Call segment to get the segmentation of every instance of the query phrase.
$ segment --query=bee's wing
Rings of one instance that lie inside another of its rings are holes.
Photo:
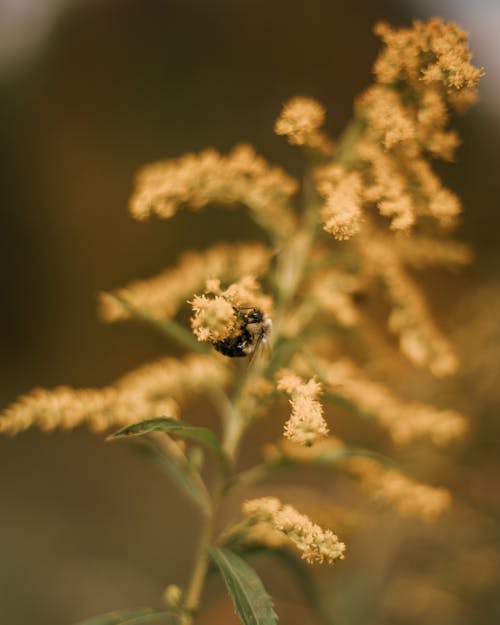
[[[250,365],[257,354],[258,351],[262,351],[263,348],[266,347],[268,351],[269,356],[270,354],[270,348],[269,344],[265,341],[264,340],[264,336],[265,336],[264,332],[261,332],[258,337],[256,341],[254,350],[253,351],[250,356],[248,363]]]

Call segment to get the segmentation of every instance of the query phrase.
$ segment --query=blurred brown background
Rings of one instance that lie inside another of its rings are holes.
[[[498,594],[500,576],[498,400],[500,295],[498,242],[500,181],[500,72],[497,33],[500,16],[495,2],[450,2],[287,0],[0,0],[0,190],[2,303],[0,313],[2,335],[0,404],[4,406],[34,386],[101,386],[143,361],[172,350],[148,329],[131,325],[103,326],[94,314],[97,292],[161,270],[184,248],[201,248],[214,239],[251,238],[261,236],[242,214],[215,210],[197,215],[181,214],[169,222],[135,223],[126,212],[134,171],[144,163],[212,145],[223,151],[240,141],[251,142],[264,156],[298,174],[300,157],[271,131],[282,102],[295,93],[315,96],[328,107],[328,130],[337,135],[349,118],[353,98],[370,80],[370,68],[379,46],[370,29],[379,18],[401,25],[436,14],[458,21],[470,34],[476,61],[487,67],[482,102],[458,123],[463,142],[456,165],[439,167],[445,180],[463,199],[465,210],[460,236],[478,250],[476,264],[459,276],[437,272],[427,276],[443,325],[455,335],[465,363],[459,382],[428,388],[426,400],[441,392],[446,403],[472,415],[472,436],[463,448],[450,453],[450,462],[438,461],[429,450],[408,451],[407,465],[427,466],[421,475],[453,489],[458,498],[452,516],[432,527],[399,519],[393,514],[375,515],[352,535],[348,559],[318,576],[339,625],[382,625],[494,623],[500,618]],[[12,625],[66,625],[91,614],[122,607],[158,604],[165,584],[186,581],[197,524],[195,512],[154,469],[123,446],[107,444],[84,431],[46,435],[32,430],[13,439],[0,438],[0,622]],[[278,584],[274,570],[263,563],[260,569],[285,623],[314,623],[285,575]],[[216,616],[221,588],[216,585],[209,590],[211,607],[205,623],[229,622],[230,608]]]

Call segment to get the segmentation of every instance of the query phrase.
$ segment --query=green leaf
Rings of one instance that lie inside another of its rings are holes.
[[[304,561],[287,548],[271,548],[260,543],[237,543],[231,543],[231,549],[246,558],[252,558],[261,556],[270,557],[287,567],[294,578],[304,597],[315,611],[323,625],[334,625],[334,620],[330,610],[328,608],[322,594],[317,586],[314,577],[311,573],[311,566],[304,563]],[[209,573],[215,572],[210,569]]]
[[[244,625],[275,625],[278,617],[274,611],[271,598],[267,593],[260,579],[255,572],[244,560],[228,549],[213,548],[209,550],[210,556],[217,566],[223,578],[234,605],[236,612]]]
[[[227,460],[217,437],[210,429],[203,427],[192,426],[178,420],[166,417],[149,419],[130,425],[124,427],[108,437],[108,439],[122,438],[130,436],[138,436],[157,431],[176,435],[202,443],[213,451],[225,470],[227,467]]]
[[[170,612],[166,612],[151,608],[136,608],[112,612],[81,621],[74,625],[139,625],[148,623],[159,622],[158,619],[163,618],[170,618],[174,615]],[[169,620],[173,623],[175,621]]]
[[[159,318],[155,317],[145,310],[134,305],[124,298],[112,292],[107,292],[106,295],[111,297],[117,302],[134,318],[145,322],[158,330],[165,335],[177,342],[180,346],[199,353],[207,353],[210,347],[205,343],[199,342],[189,330],[174,320],[169,318]]]

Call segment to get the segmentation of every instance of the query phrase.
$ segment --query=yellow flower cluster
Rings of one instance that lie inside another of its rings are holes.
[[[411,28],[392,29],[387,23],[381,22],[376,25],[375,32],[385,43],[385,47],[375,63],[374,72],[380,84],[393,85],[401,81],[406,82],[418,92],[428,86],[436,86],[443,98],[458,108],[474,103],[476,98],[476,86],[483,71],[470,64],[471,54],[467,45],[467,35],[457,24],[444,22],[439,18],[434,18],[424,23],[416,20]]]
[[[375,273],[382,280],[392,307],[389,319],[389,328],[399,335],[400,350],[416,366],[427,367],[435,377],[441,377],[456,373],[458,361],[451,346],[436,326],[428,310],[424,296],[404,267],[397,248],[382,236],[378,236],[373,230],[366,230],[358,241],[358,249],[368,274]]]
[[[284,370],[278,376],[277,388],[291,396],[290,402],[292,410],[289,420],[285,423],[284,432],[285,437],[299,444],[309,446],[313,444],[319,439],[328,435],[328,427],[323,415],[323,407],[317,398],[321,391],[321,386],[313,377],[305,384],[301,378],[291,371]]]
[[[153,399],[168,394],[181,402],[193,394],[197,394],[215,387],[223,387],[229,382],[230,374],[224,362],[214,359],[209,356],[193,354],[189,354],[183,358],[162,358],[137,368],[121,377],[115,382],[115,386],[125,389],[132,388]]]
[[[357,146],[358,154],[365,162],[369,164],[370,170],[363,193],[366,201],[376,205],[381,215],[391,218],[391,227],[394,231],[407,232],[416,221],[413,195],[408,188],[405,176],[401,175],[400,162],[375,143],[360,141]]]
[[[238,330],[238,316],[233,305],[228,300],[221,296],[217,296],[210,298],[204,295],[195,295],[191,303],[194,314],[191,319],[191,327],[198,340],[204,342],[215,342],[223,340],[235,334]]]
[[[283,504],[279,499],[272,497],[263,498],[246,501],[243,506],[243,511],[250,521],[256,523],[266,523],[286,536],[302,553],[301,557],[309,563],[321,563],[325,562],[332,563],[335,559],[344,559],[345,546],[331,530],[322,528],[313,522],[306,516],[300,513],[292,506]]]
[[[73,389],[65,386],[61,386],[51,390],[35,389],[18,400],[4,411],[0,419],[0,432],[15,434],[35,425],[44,430],[49,431],[57,428],[70,429],[86,424],[92,430],[98,432],[131,424],[155,416],[178,417],[178,403],[170,397],[152,400],[132,390],[109,387],[101,389]]]
[[[343,465],[349,473],[359,479],[364,490],[375,502],[379,502],[393,506],[402,517],[418,517],[427,522],[435,520],[449,507],[451,500],[450,492],[443,488],[435,488],[408,478],[396,469],[388,469],[375,459],[364,457],[355,457],[344,461]]]
[[[199,341],[217,342],[236,335],[241,331],[241,322],[238,312],[239,308],[255,307],[264,313],[269,314],[272,306],[272,301],[270,297],[260,292],[260,286],[253,276],[247,275],[223,290],[218,279],[207,279],[205,293],[210,294],[195,295],[190,303],[194,313],[191,319],[191,328]]]
[[[440,224],[446,226],[452,225],[460,211],[460,204],[455,195],[443,187],[439,179],[432,171],[425,154],[451,161],[459,141],[455,132],[447,130],[450,107],[462,111],[476,99],[476,86],[482,74],[481,70],[471,65],[466,35],[457,25],[434,19],[424,23],[415,21],[412,28],[392,29],[384,23],[378,24],[374,32],[384,40],[385,46],[375,63],[374,70],[377,82],[358,99],[356,111],[359,118],[364,121],[364,132],[358,146],[358,155],[365,162],[368,185],[367,200],[375,203],[381,214],[391,218],[391,229],[406,230],[416,222],[418,216],[427,214],[435,217]]]
[[[174,215],[181,206],[185,205],[197,211],[209,204],[221,204],[225,206],[244,205],[250,209],[255,220],[276,236],[285,237],[294,229],[295,223],[290,202],[297,189],[297,183],[280,168],[271,166],[248,145],[239,145],[227,156],[220,155],[217,151],[210,149],[197,154],[188,154],[178,159],[162,161],[145,166],[137,175],[135,191],[131,199],[130,210],[136,219],[145,219],[154,213],[163,218],[168,218]]]
[[[264,274],[268,267],[271,252],[269,248],[259,243],[239,243],[231,244],[219,243],[202,252],[190,251],[182,255],[176,267],[167,269],[156,276],[146,280],[136,281],[122,288],[111,292],[111,294],[157,317],[173,317],[190,296],[205,285],[207,279],[219,279],[225,282],[232,282],[247,274],[258,276]],[[129,318],[132,314],[114,298],[106,293],[102,293],[100,299],[100,316],[107,321],[115,321]]]
[[[404,141],[414,140],[416,135],[416,129],[411,113],[403,104],[397,91],[393,90],[381,85],[372,85],[358,98],[357,105],[358,113],[364,117],[371,138],[378,140],[385,150],[390,150]]]
[[[359,480],[363,489],[373,501],[392,506],[402,517],[418,517],[425,521],[432,521],[439,517],[450,505],[451,497],[446,489],[433,487],[418,482],[406,476],[396,469],[386,467],[376,459],[364,456],[342,457],[343,450],[349,451],[344,442],[336,437],[327,437],[313,447],[305,448],[287,441],[280,442],[279,446],[267,446],[266,457],[270,463],[282,459],[306,465],[329,466],[333,463],[349,475]]]
[[[210,293],[222,297],[231,303],[235,308],[246,307],[255,307],[268,315],[272,314],[272,307],[273,303],[271,297],[261,292],[261,288],[259,283],[253,275],[240,275],[240,279],[229,285],[226,289],[222,289],[219,279],[211,279],[206,281],[206,293]]]
[[[465,35],[457,26],[435,19],[397,30],[381,23],[375,28],[385,45],[374,66],[375,82],[356,101],[354,117],[335,146],[322,129],[326,110],[312,98],[296,97],[285,103],[274,129],[292,145],[304,146],[307,159],[300,214],[294,205],[298,183],[282,169],[271,165],[247,145],[238,145],[226,156],[212,149],[148,165],[139,171],[130,205],[131,215],[142,220],[154,215],[168,219],[184,206],[196,211],[210,205],[249,208],[251,218],[266,230],[272,244],[218,244],[204,251],[184,253],[175,267],[100,296],[100,315],[109,322],[131,317],[146,319],[185,346],[208,355],[191,355],[180,359],[164,358],[132,371],[102,389],[34,389],[0,414],[0,431],[13,434],[34,425],[49,430],[86,424],[98,432],[161,416],[177,417],[194,395],[208,393],[222,421],[220,441],[229,472],[220,475],[224,489],[250,482],[273,466],[300,463],[340,468],[360,483],[376,501],[394,506],[401,515],[433,520],[449,506],[449,492],[416,482],[373,459],[374,454],[356,452],[330,434],[320,396],[378,422],[398,445],[425,437],[440,446],[462,437],[468,426],[462,414],[416,402],[404,402],[384,385],[371,379],[351,359],[336,359],[343,348],[362,345],[335,335],[335,330],[354,327],[377,350],[381,342],[362,317],[362,296],[381,286],[390,304],[389,329],[398,335],[400,349],[413,365],[425,367],[437,377],[454,373],[458,364],[453,350],[435,324],[422,292],[407,268],[437,265],[461,266],[470,260],[470,251],[464,245],[429,235],[430,227],[449,232],[461,210],[459,199],[444,187],[430,165],[431,158],[452,159],[460,139],[449,127],[452,113],[460,112],[473,102],[481,71],[471,65]],[[345,546],[336,535],[274,497],[249,500],[242,506],[247,519],[234,531],[249,530],[244,539],[274,546],[292,542],[308,563],[333,561],[344,557]],[[245,430],[277,399],[278,391],[285,393],[292,409],[283,429],[284,438],[268,452],[267,464],[234,475]],[[195,566],[188,599],[180,605],[178,587],[170,586],[166,596],[169,604],[182,607],[187,619],[195,605],[204,573],[202,560]],[[231,356],[251,356],[270,335],[272,318],[275,322],[269,357],[255,360],[250,367],[231,367]],[[182,305],[192,305],[191,328],[197,339],[216,348],[197,344],[182,325]],[[207,494],[197,461],[185,466]],[[274,299],[262,292],[259,280],[273,291]],[[221,503],[215,496],[213,514]],[[320,224],[337,242],[321,232]]]
[[[360,412],[376,419],[379,424],[387,430],[396,444],[406,444],[416,439],[427,437],[434,443],[441,446],[463,437],[467,429],[467,423],[464,417],[454,410],[441,410],[429,405],[415,402],[405,403],[397,397],[385,386],[368,378],[353,362],[347,359],[342,359],[331,363],[321,359],[321,371],[330,393],[351,404]]]
[[[321,213],[324,229],[329,232],[338,240],[347,240],[359,232],[362,221],[363,185],[361,175],[358,171],[349,171],[339,163],[322,168],[317,175],[318,190],[325,199]]]
[[[275,124],[274,130],[277,135],[283,135],[287,137],[288,141],[291,145],[295,145],[306,146],[317,150],[325,155],[330,155],[333,151],[334,147],[332,142],[320,128],[323,124],[325,119],[325,109],[320,103],[311,98],[297,96],[288,101],[283,107],[282,111]]]
[[[448,128],[451,112],[461,112],[475,100],[476,89],[482,70],[471,65],[466,36],[458,26],[433,19],[426,23],[415,22],[412,28],[392,29],[385,24],[379,24],[375,31],[386,44],[374,65],[376,82],[362,93],[356,102],[355,119],[338,146],[336,164],[318,172],[318,190],[324,199],[322,214],[325,229],[339,240],[349,239],[360,231],[365,216],[374,205],[380,214],[390,219],[390,228],[397,232],[407,232],[421,217],[432,216],[440,226],[449,227],[454,225],[461,210],[459,199],[441,184],[427,160],[432,157],[452,160],[459,141],[457,134]],[[301,125],[286,107],[278,121],[280,129],[285,124],[290,141],[296,143],[302,140]],[[319,114],[309,118],[304,114],[304,127],[309,128],[306,122],[313,119],[316,124],[320,118]]]
[[[113,385],[98,389],[74,389],[64,386],[50,390],[36,389],[21,397],[0,415],[0,432],[15,434],[35,425],[45,430],[61,429],[71,429],[84,424],[97,432],[131,424],[148,418],[164,416],[175,418],[179,415],[178,400],[189,394],[199,392],[214,385],[224,385],[227,379],[227,371],[222,363],[215,362],[208,357],[193,355],[181,361],[171,358],[165,358],[137,369],[119,378]]]
[[[290,541],[284,533],[276,529],[266,522],[252,522],[252,525],[248,528],[244,537],[243,537],[246,544],[253,545],[263,545],[271,549],[278,549],[289,546]]]
[[[359,322],[359,313],[353,300],[353,295],[359,290],[362,285],[361,279],[357,276],[343,271],[339,269],[326,269],[321,271],[317,271],[309,283],[306,297],[310,298],[319,309],[333,316],[334,320],[342,327],[353,327]]]

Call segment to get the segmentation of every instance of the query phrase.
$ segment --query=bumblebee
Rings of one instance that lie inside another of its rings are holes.
[[[266,342],[272,327],[272,321],[267,315],[257,308],[253,307],[235,307],[234,309],[239,321],[239,332],[234,336],[213,343],[214,348],[219,352],[228,357],[242,357],[254,355],[260,344]]]

